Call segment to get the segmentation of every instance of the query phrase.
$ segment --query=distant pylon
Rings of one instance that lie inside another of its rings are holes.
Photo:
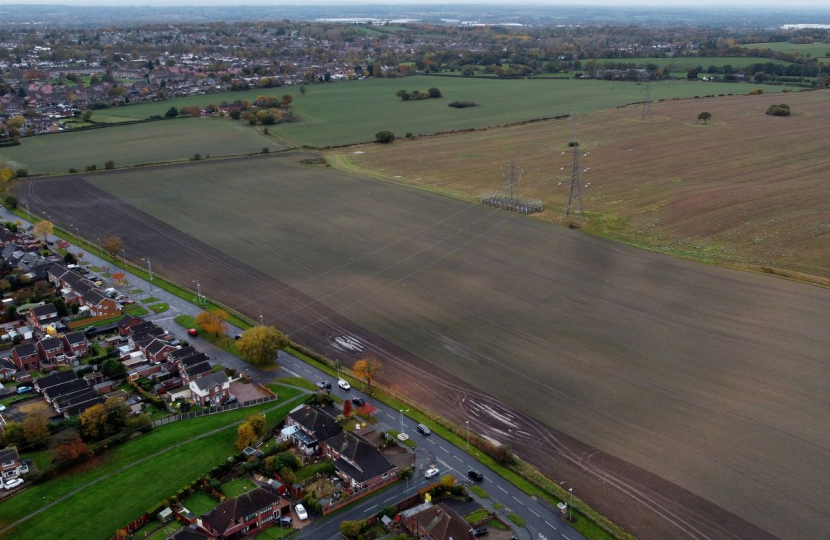
[[[645,118],[651,118],[651,81],[646,74],[645,87],[645,97],[643,106],[642,117]]]
[[[577,211],[584,218],[584,211],[581,197],[580,182],[580,168],[579,159],[580,147],[577,136],[578,130],[578,118],[576,114],[572,112],[571,116],[572,120],[572,136],[571,145],[573,149],[573,160],[571,184],[565,213],[566,217],[570,215],[572,205],[578,206],[578,211],[575,207],[574,211]]]
[[[675,68],[674,64],[675,56],[673,52],[669,58],[669,62],[667,67],[667,71],[669,82],[669,87],[674,87],[674,78],[672,74]]]
[[[508,194],[511,199],[516,199],[518,196],[518,185],[520,181],[523,170],[516,165],[515,161],[511,161],[509,164],[507,169],[504,174],[505,183],[507,187]]]

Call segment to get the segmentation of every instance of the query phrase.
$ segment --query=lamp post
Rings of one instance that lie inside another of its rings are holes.
[[[101,241],[100,237],[97,237],[97,239],[99,250],[99,258],[103,258],[102,253]]]
[[[79,229],[77,226],[71,225],[69,226],[73,228],[74,228],[76,232],[76,235],[77,245],[80,249],[80,240]]]
[[[262,310],[258,310],[259,314],[260,324],[262,326],[264,326]]]
[[[125,273],[127,270],[127,262],[126,258],[125,249],[122,248],[123,263],[124,265]]]
[[[24,204],[26,207],[27,215],[28,217],[28,221],[31,222],[31,216],[29,207],[28,202],[24,202]]]
[[[470,433],[469,426],[469,420],[467,421],[465,421],[467,433],[467,436],[466,449],[469,450],[469,437]]]
[[[404,413],[409,411],[409,409],[403,410],[405,409],[402,409],[398,412],[400,412],[400,420],[401,428],[400,433],[403,434],[405,433],[404,426],[403,415]]]
[[[201,291],[201,287],[200,283],[198,279],[194,280],[192,280],[192,283],[195,283],[197,287],[197,297],[196,301],[197,305],[203,305],[202,295]]]
[[[151,262],[150,258],[146,258],[142,258],[142,260],[147,260],[149,278],[150,288],[150,293],[152,297],[153,291],[153,278]]]
[[[569,494],[568,515],[568,521],[570,522],[572,521],[571,514],[572,501],[573,489],[569,488]]]

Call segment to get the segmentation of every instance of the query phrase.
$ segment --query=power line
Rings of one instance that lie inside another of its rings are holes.
[[[645,97],[643,106],[642,117],[645,118],[651,118],[651,81],[647,73],[645,76]]]
[[[571,145],[573,150],[572,165],[572,174],[568,200],[565,213],[566,217],[570,215],[572,205],[577,206],[579,214],[584,218],[584,210],[581,196],[580,179],[580,172],[579,157],[580,149],[577,135],[578,131],[578,118],[576,114],[572,112],[571,116],[572,120],[572,136]]]

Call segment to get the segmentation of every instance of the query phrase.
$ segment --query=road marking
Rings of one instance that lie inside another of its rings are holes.
[[[556,526],[553,525],[545,520],[544,522],[555,530],[557,530]]]
[[[394,499],[398,498],[398,496],[394,495],[396,496],[393,496],[383,501],[385,503]]]
[[[567,540],[571,540],[563,533],[561,533],[563,537]]]
[[[447,449],[442,446],[439,445],[439,448],[448,453],[450,453]]]
[[[508,493],[504,488],[498,485],[495,486],[497,487],[505,493]]]
[[[313,373],[308,369],[306,368],[301,368],[305,371],[309,373]]]
[[[535,512],[535,511],[530,508],[529,509],[536,517],[540,517],[540,515]]]
[[[524,505],[524,503],[514,496],[511,497],[518,502],[520,504]]]
[[[373,509],[374,508],[375,508],[379,505],[374,505],[370,507],[365,510],[367,512]]]
[[[436,442],[428,438],[426,440],[431,443],[435,445],[437,444]]]
[[[453,456],[454,458],[463,463],[463,461],[458,456],[454,455]]]
[[[393,418],[395,417],[387,412],[383,413],[385,414],[391,418],[395,419]]]

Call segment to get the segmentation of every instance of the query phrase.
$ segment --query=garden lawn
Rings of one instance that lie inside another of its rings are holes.
[[[164,426],[112,450],[98,461],[90,462],[78,471],[30,488],[0,506],[0,524],[5,526],[93,481],[98,482],[57,503],[48,510],[24,522],[5,534],[18,540],[53,538],[86,540],[90,538],[108,538],[118,528],[143,514],[152,506],[203,474],[227,457],[235,453],[233,446],[236,435],[233,425],[252,412],[273,407],[272,403],[179,422]],[[296,403],[287,403],[266,415],[269,427],[277,424]],[[199,439],[193,438],[221,427],[226,429]],[[105,514],[101,513],[102,501],[110,501]],[[160,451],[164,453],[138,463],[141,459]],[[290,392],[285,392],[282,399],[290,399]],[[183,445],[163,451],[178,443]],[[93,520],[88,517],[94,515],[99,517]]]
[[[197,515],[201,515],[213,509],[217,504],[219,503],[207,494],[201,491],[198,491],[183,501],[183,505],[192,512]]]
[[[71,168],[81,171],[93,164],[102,170],[106,161],[113,160],[117,167],[182,160],[187,160],[198,152],[203,157],[260,152],[266,146],[271,152],[285,148],[246,123],[217,118],[187,118],[56,134],[23,138],[19,146],[0,148],[0,159],[14,168],[26,168],[31,173],[65,173]]]
[[[246,490],[249,491],[257,487],[251,480],[246,477],[236,478],[222,485],[222,493],[228,498],[233,498],[238,496],[245,492]]]

